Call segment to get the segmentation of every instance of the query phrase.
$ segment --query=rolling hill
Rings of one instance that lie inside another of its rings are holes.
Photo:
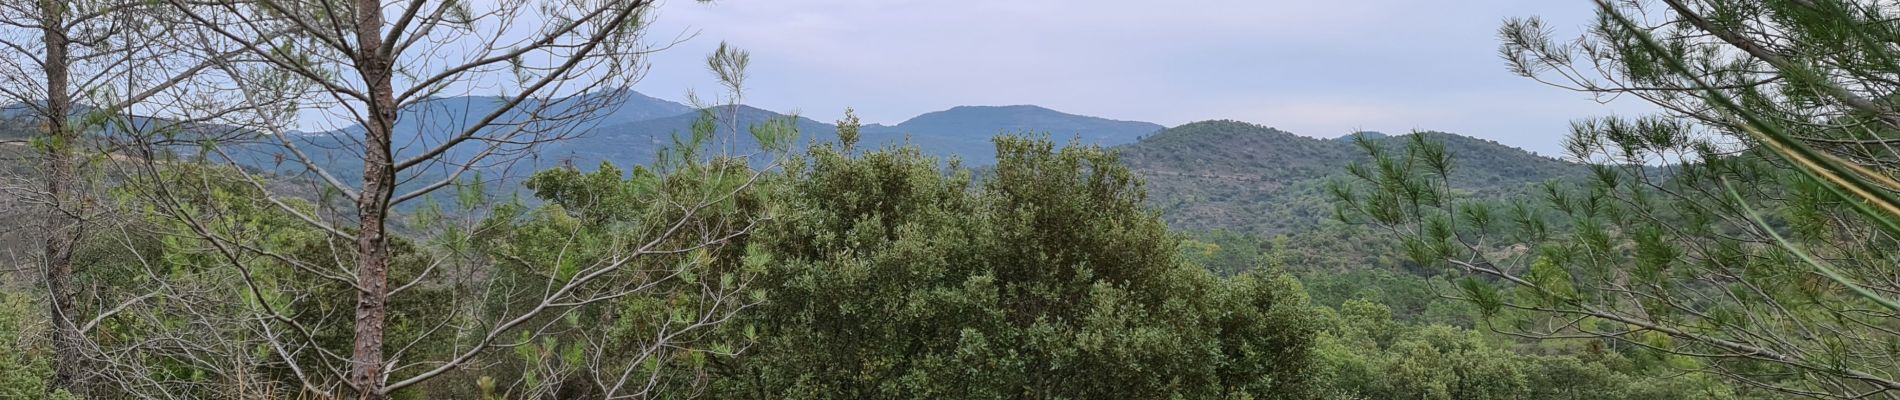
[[[1333,217],[1332,200],[1325,190],[1328,180],[1344,178],[1347,164],[1368,159],[1353,141],[1305,137],[1264,126],[1235,121],[1204,121],[1168,129],[1133,144],[1118,147],[1124,161],[1146,177],[1151,200],[1170,224],[1183,230],[1227,230],[1244,233],[1272,235],[1311,231]],[[1421,132],[1443,143],[1457,157],[1458,167],[1453,173],[1452,187],[1479,195],[1514,193],[1533,183],[1586,174],[1584,166],[1538,155],[1491,141],[1446,133]],[[1368,137],[1393,149],[1401,148],[1408,135]]]
[[[939,155],[956,155],[968,162],[979,165],[993,163],[995,159],[990,138],[1000,134],[1011,133],[1046,134],[1061,143],[1072,141],[1083,144],[1110,146],[1135,142],[1140,137],[1165,129],[1162,125],[1144,122],[1125,121],[1069,114],[1033,105],[1008,106],[964,106],[923,114],[893,126],[869,125],[863,130],[868,137],[878,137],[888,141],[906,136],[928,152]]]

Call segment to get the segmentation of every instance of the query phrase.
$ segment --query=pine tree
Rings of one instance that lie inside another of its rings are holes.
[[[1573,159],[1593,163],[1593,176],[1579,182],[1553,182],[1511,205],[1473,203],[1443,184],[1455,174],[1457,160],[1438,143],[1420,139],[1399,150],[1363,142],[1373,161],[1351,168],[1353,179],[1333,187],[1348,220],[1384,227],[1401,238],[1409,258],[1467,276],[1445,294],[1471,301],[1486,314],[1488,328],[1536,338],[1596,338],[1689,372],[1690,377],[1711,373],[1737,385],[1789,395],[1831,398],[1890,397],[1900,386],[1896,328],[1896,224],[1900,208],[1893,208],[1896,127],[1895,91],[1894,4],[1884,1],[1792,0],[1783,1],[1663,0],[1659,4],[1600,1],[1599,17],[1585,37],[1558,42],[1538,19],[1513,20],[1502,29],[1502,53],[1517,74],[1603,96],[1630,96],[1660,106],[1661,114],[1642,118],[1606,118],[1577,122],[1567,146]]]

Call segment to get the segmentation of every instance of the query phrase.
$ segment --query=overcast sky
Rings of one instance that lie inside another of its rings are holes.
[[[1421,129],[1461,133],[1552,154],[1572,119],[1645,110],[1631,100],[1604,106],[1584,96],[1511,75],[1496,54],[1498,24],[1510,17],[1543,16],[1565,37],[1573,37],[1588,22],[1592,5],[1586,0],[1176,0],[720,0],[709,5],[689,0],[667,0],[649,34],[656,42],[691,33],[692,40],[652,58],[652,72],[636,89],[659,98],[682,100],[690,89],[705,95],[719,90],[704,68],[703,57],[722,40],[752,52],[747,103],[769,109],[794,112],[829,123],[852,106],[866,122],[893,124],[915,115],[959,105],[1034,104],[1072,113],[1173,125],[1208,119],[1237,119],[1311,136],[1331,137],[1362,129],[1398,133]]]

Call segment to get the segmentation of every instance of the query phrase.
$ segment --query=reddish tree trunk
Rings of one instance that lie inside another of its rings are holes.
[[[387,399],[383,348],[387,322],[389,248],[385,229],[389,203],[395,189],[394,164],[391,136],[397,113],[393,92],[391,56],[384,52],[380,34],[383,23],[380,0],[357,0],[357,42],[355,62],[369,94],[365,141],[363,184],[357,203],[358,223],[357,274],[359,290],[355,319],[351,379],[360,400],[378,400]]]

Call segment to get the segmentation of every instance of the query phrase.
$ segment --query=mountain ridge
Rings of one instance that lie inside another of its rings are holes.
[[[1365,131],[1331,139],[1305,136],[1263,125],[1235,120],[1196,121],[1174,127],[1066,113],[1035,105],[959,106],[923,114],[894,125],[863,125],[860,148],[914,145],[932,156],[963,159],[964,165],[981,166],[995,162],[992,138],[1000,134],[1047,135],[1062,144],[1100,145],[1111,149],[1147,180],[1151,200],[1172,226],[1188,230],[1221,229],[1268,234],[1297,231],[1322,224],[1332,211],[1324,193],[1325,181],[1341,178],[1347,165],[1367,158],[1351,139],[1360,137],[1395,148],[1405,136]],[[746,105],[699,109],[625,89],[589,96],[621,96],[589,126],[565,139],[511,154],[519,159],[499,164],[489,178],[564,165],[590,168],[606,161],[625,166],[647,164],[678,135],[689,135],[694,124],[710,113],[718,132],[709,145],[741,155],[761,150],[746,127],[789,118],[800,134],[794,148],[836,141],[835,125]],[[1516,189],[1531,182],[1582,174],[1583,167],[1491,141],[1453,134],[1427,131],[1454,152],[1464,167],[1452,179],[1459,189],[1489,193]],[[401,157],[438,144],[472,117],[490,114],[504,99],[491,96],[465,96],[425,100],[406,112],[412,118],[398,124]],[[310,146],[304,150],[346,180],[355,180],[361,157],[337,145],[360,133],[360,128],[348,127],[296,137]],[[265,171],[297,176],[299,166],[269,139],[230,146],[240,163]],[[415,184],[447,177],[444,172],[424,168],[401,178]],[[445,155],[466,158],[475,150],[456,150]]]

